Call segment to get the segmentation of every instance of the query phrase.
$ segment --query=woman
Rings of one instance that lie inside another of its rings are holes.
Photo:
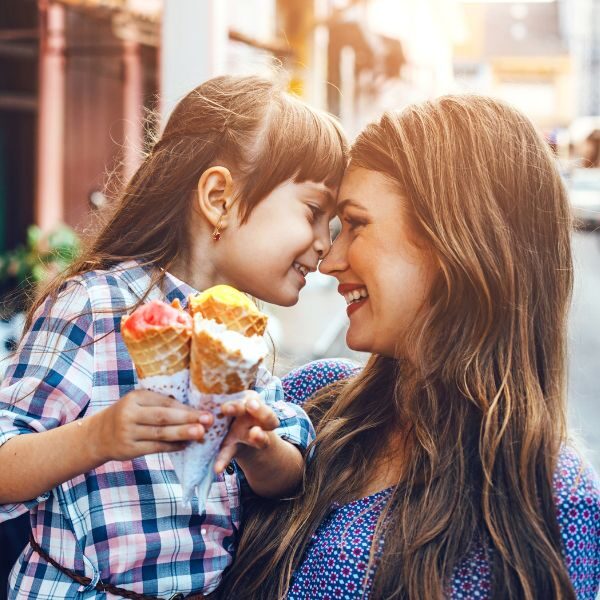
[[[446,97],[385,115],[358,135],[337,201],[343,229],[320,269],[338,280],[349,307],[348,346],[373,353],[364,370],[344,382],[325,387],[308,405],[317,429],[317,439],[307,468],[304,494],[285,503],[257,507],[246,525],[235,564],[222,586],[223,598],[457,598],[594,599],[598,589],[600,497],[597,477],[567,445],[565,349],[567,316],[573,280],[568,199],[547,146],[524,116],[503,103],[476,96]],[[294,375],[295,380],[315,381],[310,369]],[[286,384],[302,391],[302,382]]]

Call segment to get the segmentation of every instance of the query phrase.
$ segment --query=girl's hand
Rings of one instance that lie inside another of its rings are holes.
[[[274,434],[270,433],[279,426],[279,420],[271,408],[264,403],[257,392],[248,391],[245,398],[240,401],[223,403],[221,410],[224,415],[234,417],[229,431],[223,442],[215,463],[215,472],[219,473],[223,471],[235,456],[267,448],[271,443]]]
[[[146,390],[135,390],[123,396],[118,402],[90,418],[96,421],[91,429],[94,433],[93,442],[99,457],[105,462],[112,460],[129,460],[149,454],[182,450],[189,441],[203,441],[206,428],[213,424],[212,414],[191,408],[170,397]]]

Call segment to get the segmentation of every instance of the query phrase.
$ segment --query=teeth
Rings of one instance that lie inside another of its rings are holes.
[[[348,305],[352,303],[368,297],[368,292],[366,288],[363,288],[351,291],[344,294],[343,295]]]
[[[302,265],[298,263],[294,263],[293,267],[300,272],[305,278],[308,273],[309,273],[309,269],[303,265]]]

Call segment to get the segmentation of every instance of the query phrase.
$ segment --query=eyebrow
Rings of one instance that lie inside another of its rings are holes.
[[[311,182],[305,182],[305,184],[310,191],[315,193],[322,197],[327,205],[331,206],[332,211],[333,213],[336,203],[335,198],[329,190],[329,189],[325,187],[320,184],[316,184]]]
[[[352,207],[360,210],[367,211],[366,207],[365,207],[357,201],[353,199],[348,198],[338,203],[337,208],[337,214],[341,214],[347,207]]]

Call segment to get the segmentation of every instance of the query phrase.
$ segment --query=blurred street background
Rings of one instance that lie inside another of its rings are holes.
[[[600,226],[600,0],[563,0],[527,2],[478,2],[451,0],[0,0],[0,359],[19,335],[27,293],[70,261],[77,251],[80,235],[90,224],[92,215],[108,203],[107,181],[126,180],[136,169],[155,129],[159,129],[178,99],[198,83],[218,74],[269,73],[277,66],[292,92],[339,117],[351,137],[383,111],[446,93],[475,92],[499,96],[520,108],[533,120],[552,147],[569,192],[578,227],[574,234],[577,273],[570,332],[569,406],[572,429],[589,449],[589,456],[600,471],[600,233],[594,230]],[[277,352],[276,370],[280,375],[295,365],[324,356],[349,356],[361,362],[367,357],[350,352],[345,345],[345,301],[337,294],[334,281],[314,273],[295,308],[266,307]],[[8,550],[0,538],[0,554]]]
[[[93,214],[109,202],[108,186],[127,179],[138,165],[155,128],[159,128],[178,99],[200,82],[219,73],[272,73],[275,66],[293,91],[308,101],[337,115],[351,137],[383,111],[445,93],[469,91],[499,96],[524,110],[548,139],[569,190],[580,228],[574,235],[578,272],[572,319],[570,405],[573,426],[600,457],[600,408],[596,372],[600,365],[600,237],[594,230],[600,223],[600,0],[567,0],[524,2],[466,2],[447,0],[0,0],[0,339],[0,356],[18,335],[28,291],[67,263],[77,251],[79,234],[90,225]],[[276,371],[281,374],[294,365],[323,356],[348,356],[364,361],[345,347],[346,318],[343,299],[336,294],[334,281],[314,273],[295,308],[265,307],[271,314],[271,332],[277,351]]]

